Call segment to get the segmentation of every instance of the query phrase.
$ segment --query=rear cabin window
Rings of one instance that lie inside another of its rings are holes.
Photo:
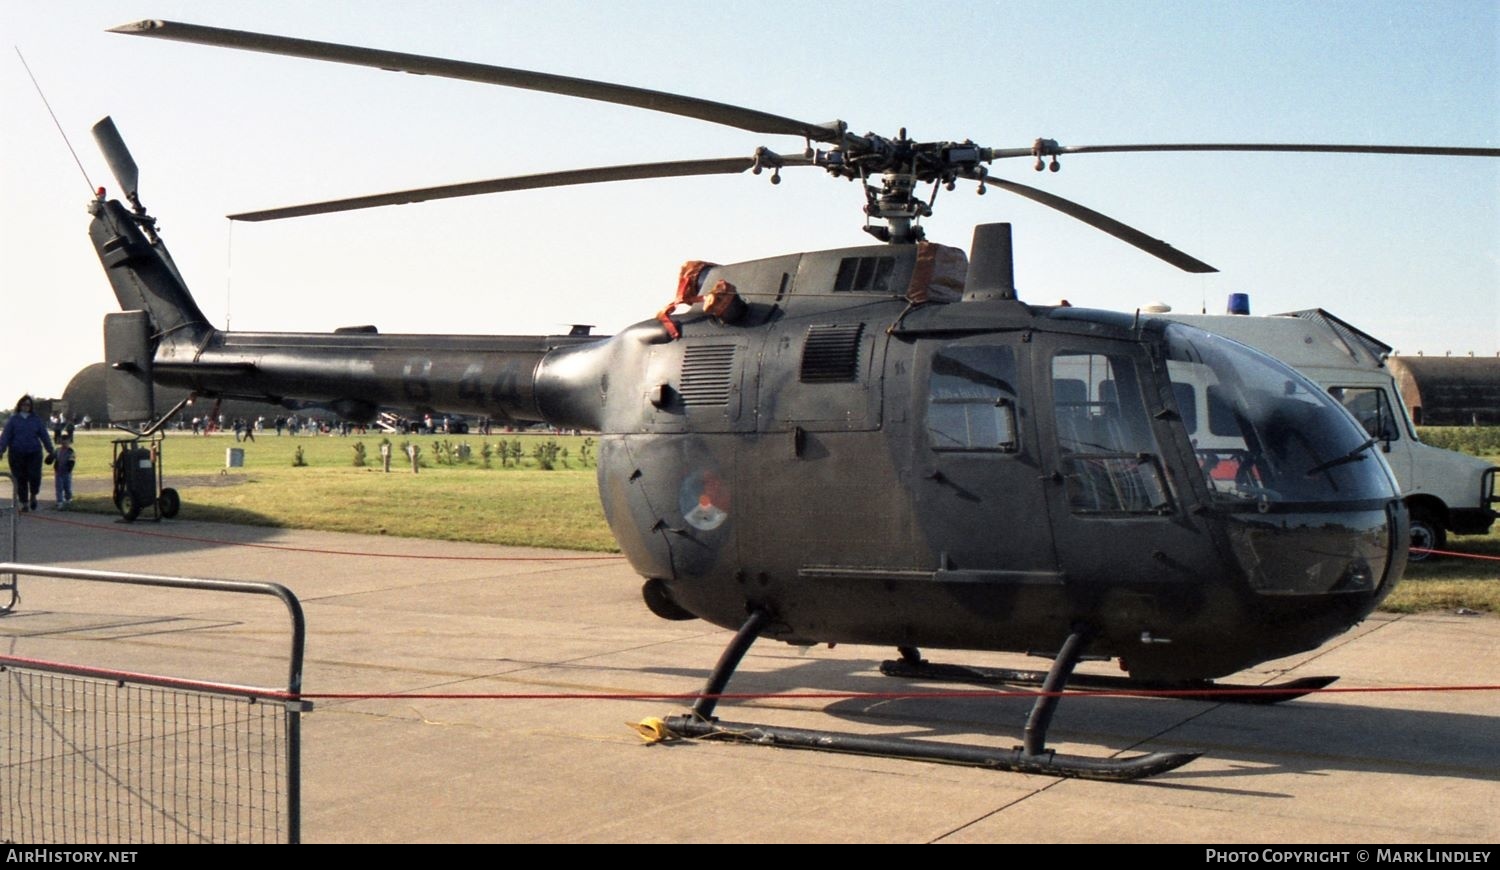
[[[1016,429],[1016,361],[1013,349],[1007,346],[949,346],[938,352],[933,359],[927,414],[927,431],[933,449],[940,451],[970,451],[1015,452],[1019,447]]]

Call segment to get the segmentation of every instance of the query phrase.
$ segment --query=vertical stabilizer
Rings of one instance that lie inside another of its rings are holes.
[[[196,345],[212,332],[212,328],[193,299],[160,238],[148,236],[137,217],[129,213],[119,201],[96,200],[89,206],[94,218],[90,226],[90,237],[122,309],[126,311],[144,311],[150,317],[153,342],[167,341]]]
[[[146,311],[125,311],[106,314],[104,322],[105,354],[106,358],[105,393],[109,421],[113,423],[138,422],[154,419],[154,394],[152,376],[153,347],[151,325]]]

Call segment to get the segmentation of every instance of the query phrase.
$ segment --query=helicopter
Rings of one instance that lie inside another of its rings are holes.
[[[122,309],[105,317],[111,419],[155,422],[154,385],[225,399],[321,402],[349,420],[368,421],[382,408],[463,413],[598,432],[598,485],[606,518],[653,614],[668,620],[700,619],[735,631],[690,713],[642,723],[654,738],[731,737],[778,745],[920,758],[1050,775],[1116,780],[1156,775],[1196,759],[1190,751],[1095,759],[1049,750],[1046,733],[1067,685],[1202,690],[1251,665],[1314,648],[1365,618],[1401,579],[1408,543],[1407,512],[1376,444],[1332,397],[1277,360],[1198,328],[1141,314],[1025,304],[1015,289],[1009,224],[978,225],[968,252],[924,238],[938,190],[962,183],[1014,193],[1069,215],[1186,272],[1215,272],[1209,264],[1075,201],[989,174],[993,161],[1020,158],[1056,172],[1064,155],[1140,151],[1285,151],[1495,157],[1500,149],[1297,144],[1064,145],[1046,138],[1016,149],[854,132],[844,121],[819,125],[724,103],[605,82],[280,36],[161,21],[140,21],[116,32],[530,89],[658,111],[804,142],[796,154],[757,147],[750,156],[579,169],[393,192],[230,215],[233,220],[272,220],[459,196],[672,176],[817,171],[861,185],[868,245],[725,264],[686,262],[672,300],[656,315],[610,336],[385,335],[368,326],[317,334],[219,331],[200,311],[139,197],[137,166],[110,118],[93,129],[125,198],[92,200],[90,237]],[[761,637],[798,645],[854,643],[896,647],[885,673],[908,678],[1040,684],[1020,745],[1007,751],[719,721],[713,713],[743,655]],[[921,652],[931,648],[1039,653],[1053,660],[1048,671],[990,671],[929,662]],[[1265,704],[1305,694],[1336,678],[1316,677],[1228,695]],[[1119,659],[1123,677],[1074,675],[1083,659]]]

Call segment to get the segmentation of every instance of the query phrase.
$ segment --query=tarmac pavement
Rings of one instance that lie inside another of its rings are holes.
[[[1101,696],[1064,699],[1049,740],[1061,752],[1097,756],[1155,751],[1203,751],[1202,759],[1151,780],[1125,784],[1078,781],[892,759],[701,742],[645,745],[625,723],[683,711],[682,702],[566,696],[697,692],[731,634],[700,622],[666,622],[651,615],[639,598],[640,582],[622,559],[567,552],[183,522],[121,524],[108,517],[46,512],[21,517],[17,561],[82,568],[283,583],[303,601],[308,628],[305,693],[399,696],[319,700],[303,721],[303,841],[308,842],[878,842],[1495,843],[1500,839],[1500,690],[1328,693],[1265,708],[1207,701]],[[276,601],[21,577],[21,606],[0,621],[0,652],[251,685],[285,685],[285,615]],[[1233,679],[1254,684],[1319,674],[1340,674],[1336,689],[1500,685],[1500,617],[1378,615],[1314,652],[1262,665]],[[871,698],[725,700],[717,712],[727,720],[1008,746],[1017,744],[1031,702],[1019,697]],[[889,693],[963,688],[883,678],[877,664],[895,651],[875,647],[797,648],[764,641],[753,647],[728,691]],[[1045,662],[997,654],[931,653],[933,660],[1037,669]],[[416,699],[414,693],[543,694],[543,699]]]

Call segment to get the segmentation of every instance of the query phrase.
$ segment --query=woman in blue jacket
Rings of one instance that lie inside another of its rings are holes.
[[[9,451],[9,466],[15,481],[15,497],[21,512],[37,509],[37,496],[41,487],[44,452],[49,463],[53,458],[54,448],[47,430],[47,423],[33,413],[33,404],[31,395],[23,395],[17,403],[13,413],[0,433],[0,456]]]

